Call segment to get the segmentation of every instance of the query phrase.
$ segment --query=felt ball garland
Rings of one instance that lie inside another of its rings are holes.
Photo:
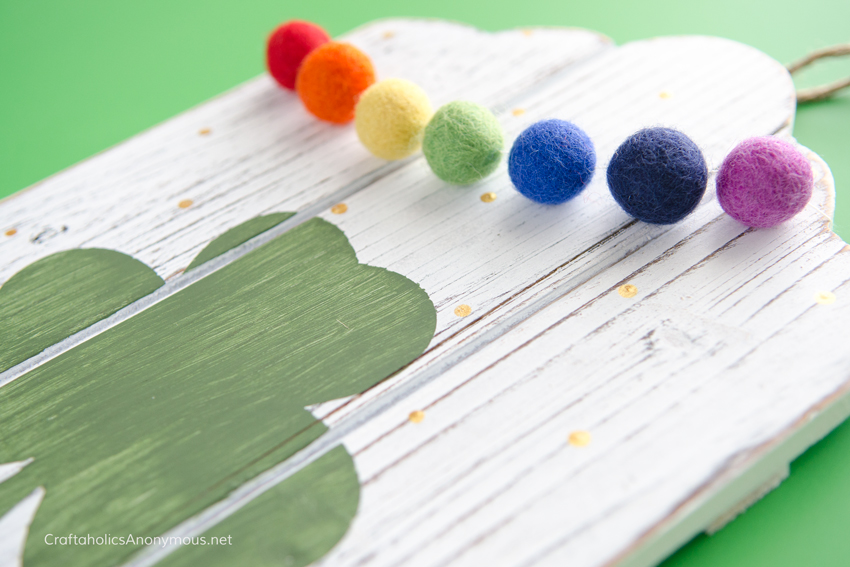
[[[267,48],[267,62],[270,73],[281,86],[296,90],[306,109],[320,120],[341,124],[354,120],[356,132],[362,144],[375,156],[387,160],[403,159],[414,153],[421,147],[428,163],[437,176],[450,183],[462,185],[473,183],[492,173],[500,162],[504,145],[504,135],[500,124],[490,110],[471,102],[456,101],[443,106],[434,114],[426,93],[412,82],[401,79],[388,79],[375,83],[374,68],[368,56],[350,44],[332,41],[324,30],[308,22],[293,21],[280,26],[269,37]]]
[[[468,101],[453,101],[433,112],[427,95],[418,85],[403,79],[388,79],[376,83],[374,66],[368,56],[351,44],[336,42],[318,25],[294,20],[277,27],[268,38],[266,54],[269,73],[280,86],[297,92],[306,109],[319,119],[341,125],[354,120],[359,141],[375,156],[387,160],[403,159],[421,149],[434,175],[449,183],[465,186],[490,175],[500,165],[505,137],[498,119],[486,108]],[[671,128],[645,128],[628,137],[617,149],[607,167],[607,183],[613,199],[631,216],[651,224],[670,224],[680,221],[696,208],[707,189],[708,169],[700,148],[683,133]],[[749,227],[771,227],[790,219],[804,208],[812,194],[813,182],[810,164],[791,144],[772,137],[760,137],[743,141],[725,159],[717,175],[717,199],[725,212]],[[531,125],[517,137],[508,155],[508,174],[514,186],[524,196],[540,204],[553,205],[571,200],[589,185],[596,167],[596,152],[591,138],[574,123],[550,118]]]

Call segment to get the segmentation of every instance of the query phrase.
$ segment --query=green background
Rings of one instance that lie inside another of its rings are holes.
[[[619,43],[658,35],[707,34],[727,37],[755,46],[786,64],[816,48],[850,40],[850,2],[846,0],[705,0],[699,3],[664,0],[594,0],[581,3],[558,0],[434,0],[416,5],[381,0],[334,2],[179,0],[46,2],[37,0],[0,0],[0,197],[6,196],[263,72],[264,37],[278,23],[294,17],[317,21],[335,36],[373,19],[394,16],[424,16],[458,20],[489,30],[534,25],[580,26],[604,33]],[[792,477],[714,537],[699,536],[665,563],[665,567],[682,566],[850,566],[850,424],[844,424],[792,464]],[[830,165],[837,180],[836,232],[850,241],[850,93],[829,101],[806,106],[798,110],[795,134],[799,141],[819,153]],[[799,79],[804,87],[850,74],[850,61],[837,61],[821,65]]]

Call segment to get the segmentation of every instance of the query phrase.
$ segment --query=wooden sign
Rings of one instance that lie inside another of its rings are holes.
[[[436,106],[463,98],[491,107],[511,140],[529,124],[547,117],[571,120],[591,135],[599,157],[596,175],[581,196],[559,207],[534,204],[514,191],[503,166],[483,183],[453,187],[434,177],[421,155],[390,164],[374,158],[358,142],[353,128],[323,124],[306,113],[296,96],[260,77],[0,203],[0,433],[0,565],[460,565],[650,566],[701,531],[716,531],[784,479],[791,460],[850,415],[850,275],[849,247],[831,232],[834,186],[827,164],[804,148],[816,175],[815,196],[800,216],[773,229],[750,230],[722,213],[713,193],[714,172],[736,142],[756,134],[790,138],[795,109],[794,88],[784,67],[751,47],[711,37],[669,37],[615,46],[603,36],[583,30],[547,28],[488,33],[441,21],[383,20],[344,37],[370,55],[380,78],[405,77],[422,86]],[[680,128],[703,149],[713,177],[695,213],[673,226],[648,225],[627,217],[608,194],[604,170],[617,145],[642,126]]]

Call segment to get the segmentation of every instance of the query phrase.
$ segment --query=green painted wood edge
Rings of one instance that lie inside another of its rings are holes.
[[[25,552],[25,566],[114,564],[127,558],[140,546],[47,546],[43,540],[48,533],[96,533],[159,535],[217,501],[248,480],[306,446],[326,430],[303,406],[363,392],[417,357],[429,344],[436,326],[436,310],[425,292],[416,283],[385,269],[359,264],[343,232],[322,219],[312,219],[138,314],[35,369],[0,389],[3,441],[0,445],[0,463],[34,457],[32,464],[0,486],[0,514],[9,509],[36,486],[44,486],[47,494],[32,524]],[[243,559],[248,565],[258,559],[252,555]],[[278,546],[279,553],[296,553]]]
[[[75,249],[54,254],[33,263],[16,274],[0,287],[0,365],[0,372],[8,369],[158,289],[164,282],[154,271],[140,261],[119,252],[101,249]]]
[[[188,271],[230,250],[295,215],[295,212],[282,212],[253,218],[227,231],[208,244],[192,261],[185,271]]]
[[[805,451],[824,437],[850,416],[850,392],[844,392],[823,410],[808,417],[796,430],[788,432],[771,447],[765,448],[764,454],[756,464],[733,478],[725,486],[718,488],[710,487],[695,498],[691,505],[679,511],[675,520],[670,520],[655,533],[647,535],[631,552],[628,556],[615,563],[616,567],[654,567],[695,536],[713,527],[714,523],[723,518],[727,521],[710,531],[715,531],[734,518],[728,516],[730,511],[740,513],[778,486],[779,482],[787,477],[790,463]]]

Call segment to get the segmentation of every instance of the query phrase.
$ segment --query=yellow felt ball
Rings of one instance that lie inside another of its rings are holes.
[[[373,154],[381,159],[396,160],[409,156],[419,149],[422,142],[424,131],[432,115],[431,104],[425,92],[418,85],[403,79],[387,79],[370,86],[361,96],[355,110],[355,128],[361,142]]]

